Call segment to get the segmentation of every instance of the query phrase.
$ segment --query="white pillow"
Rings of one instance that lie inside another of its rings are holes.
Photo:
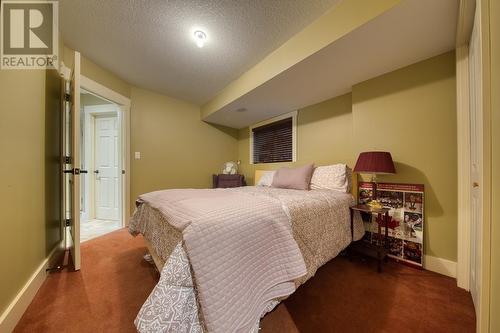
[[[258,186],[265,186],[270,187],[272,184],[274,176],[276,171],[264,171],[257,184],[255,185]]]
[[[344,164],[335,164],[333,165],[316,167],[312,175],[310,189],[326,189],[339,191],[345,193],[351,193],[352,171],[348,166]]]

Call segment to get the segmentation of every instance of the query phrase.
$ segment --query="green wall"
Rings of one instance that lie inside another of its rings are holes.
[[[379,149],[391,151],[396,164],[397,174],[380,178],[380,181],[414,183],[424,183],[426,190],[426,209],[425,254],[456,261],[457,232],[456,181],[457,174],[455,64],[454,51],[427,60],[358,84],[353,87],[352,94],[348,94],[299,110],[298,117],[298,130],[297,165],[314,162],[318,165],[337,163],[346,163],[353,166],[360,151]],[[293,163],[249,165],[249,129],[239,130],[238,151],[239,158],[242,162],[241,169],[247,179],[252,183],[254,169],[272,169]]]
[[[53,132],[58,130],[60,87],[60,78],[54,71],[34,70],[1,70],[0,75],[0,156],[0,210],[2,214],[0,221],[0,259],[2,270],[0,277],[0,313],[2,313],[35,271],[61,239],[60,220],[59,155],[58,148],[59,136]]]
[[[212,186],[212,173],[219,173],[224,162],[234,160],[237,155],[237,134],[236,130],[211,125],[201,121],[198,106],[163,95],[132,87],[131,99],[131,210],[135,207],[134,203],[137,197],[141,194],[160,189],[175,188],[206,188]],[[141,159],[134,160],[134,152],[141,152]]]

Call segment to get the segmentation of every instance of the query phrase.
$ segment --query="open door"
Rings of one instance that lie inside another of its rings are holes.
[[[80,208],[81,204],[80,181],[81,167],[80,148],[80,138],[81,134],[80,119],[80,56],[79,52],[75,52],[73,66],[69,83],[67,87],[65,99],[66,103],[64,115],[64,165],[65,184],[64,193],[65,198],[64,200],[66,220],[66,225],[69,227],[68,244],[73,265],[75,270],[80,270]]]
[[[476,311],[476,318],[480,318],[481,306],[481,284],[483,233],[482,223],[483,219],[482,203],[482,190],[480,186],[483,182],[482,180],[483,146],[483,87],[482,82],[483,76],[481,27],[478,8],[476,10],[475,20],[469,48],[470,116],[470,149],[471,194],[470,202],[471,232],[471,241],[470,246],[471,250],[470,263],[470,291]]]
[[[71,105],[70,112],[71,116],[72,140],[72,158],[73,166],[72,170],[73,178],[72,195],[73,203],[72,205],[71,230],[72,245],[70,249],[75,271],[80,269],[80,206],[81,202],[80,179],[80,164],[81,166],[80,149],[81,128],[80,119],[80,53],[75,51],[70,86],[70,97]]]

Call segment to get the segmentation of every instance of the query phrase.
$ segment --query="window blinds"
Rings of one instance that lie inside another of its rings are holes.
[[[258,127],[252,129],[253,141],[253,163],[265,163],[288,162],[293,160],[293,156],[292,117],[288,118]]]

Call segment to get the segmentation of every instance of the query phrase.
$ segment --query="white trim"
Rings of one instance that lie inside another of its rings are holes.
[[[67,67],[63,61],[62,60],[60,64],[60,68],[59,72],[62,77],[66,80],[70,80],[71,76],[71,69]]]
[[[123,132],[121,136],[125,140],[122,140],[122,159],[123,167],[126,172],[124,176],[124,189],[120,192],[122,192],[124,205],[123,206],[123,211],[122,215],[125,226],[128,226],[130,217],[130,188],[131,184],[130,149],[130,126],[131,122],[130,117],[130,105],[128,106],[121,106],[123,116],[121,120],[121,125],[120,127]]]
[[[1,315],[0,318],[0,332],[12,332],[20,319],[33,299],[45,280],[47,275],[46,270],[54,260],[56,253],[63,248],[63,242],[54,247],[47,258],[45,258],[39,266],[21,289]]]
[[[491,188],[492,184],[491,172],[492,164],[492,123],[491,98],[492,94],[491,87],[491,59],[490,10],[488,1],[478,1],[476,11],[479,10],[476,18],[479,28],[479,32],[481,55],[480,59],[482,71],[480,74],[480,79],[482,110],[482,130],[480,134],[482,141],[482,168],[479,184],[481,191],[482,209],[482,223],[479,244],[479,248],[481,261],[479,277],[480,281],[480,305],[476,317],[477,332],[490,332],[491,303],[491,233],[492,223],[491,214],[493,206],[492,199],[492,192]]]
[[[81,87],[88,91],[96,94],[100,96],[117,104],[125,106],[130,106],[132,101],[128,98],[112,90],[97,82],[92,80],[84,75],[81,75]]]
[[[446,259],[435,257],[429,255],[425,255],[424,260],[424,269],[435,272],[444,275],[454,278],[456,277],[457,267],[457,263]]]
[[[71,151],[71,156],[73,168],[81,168],[80,147],[81,133],[81,124],[80,120],[81,116],[80,108],[81,76],[81,56],[79,52],[74,52],[74,58],[70,83],[70,93],[71,97],[70,108],[71,115],[69,118],[69,135]],[[70,191],[71,196],[69,201],[71,204],[71,228],[69,228],[72,236],[70,250],[74,270],[79,270],[81,265],[80,244],[80,206],[81,202],[80,197],[80,190],[81,176],[74,175],[71,182]]]
[[[470,290],[470,271],[471,241],[471,209],[470,205],[471,193],[471,186],[470,163],[471,159],[470,152],[470,119],[469,100],[470,96],[469,87],[469,48],[466,43],[456,49],[457,114],[457,162],[458,160],[457,173],[458,210],[457,223],[458,227],[457,234],[457,286],[466,290]]]
[[[456,46],[457,48],[465,44],[468,45],[472,31],[473,24],[476,4],[476,0],[459,0],[459,9],[457,26],[456,37]]]
[[[249,160],[250,164],[257,164],[259,163],[254,163],[253,158],[253,129],[258,127],[282,120],[288,118],[292,117],[292,162],[296,162],[297,158],[297,117],[298,111],[293,111],[288,113],[262,121],[253,125],[249,127],[249,142],[250,146],[249,153]]]
[[[115,104],[102,104],[100,105],[84,105],[84,109],[86,113],[87,112],[92,115],[117,115],[118,112],[117,107],[119,107]]]
[[[125,139],[122,142],[122,169],[126,171],[121,183],[124,184],[124,189],[122,192],[123,197],[122,200],[122,210],[121,214],[124,227],[128,225],[130,214],[130,175],[131,171],[130,164],[130,112],[131,100],[128,98],[108,88],[101,84],[94,81],[83,75],[81,75],[81,87],[88,91],[112,102],[118,105],[123,115],[121,122],[121,128],[123,132],[121,136]]]

